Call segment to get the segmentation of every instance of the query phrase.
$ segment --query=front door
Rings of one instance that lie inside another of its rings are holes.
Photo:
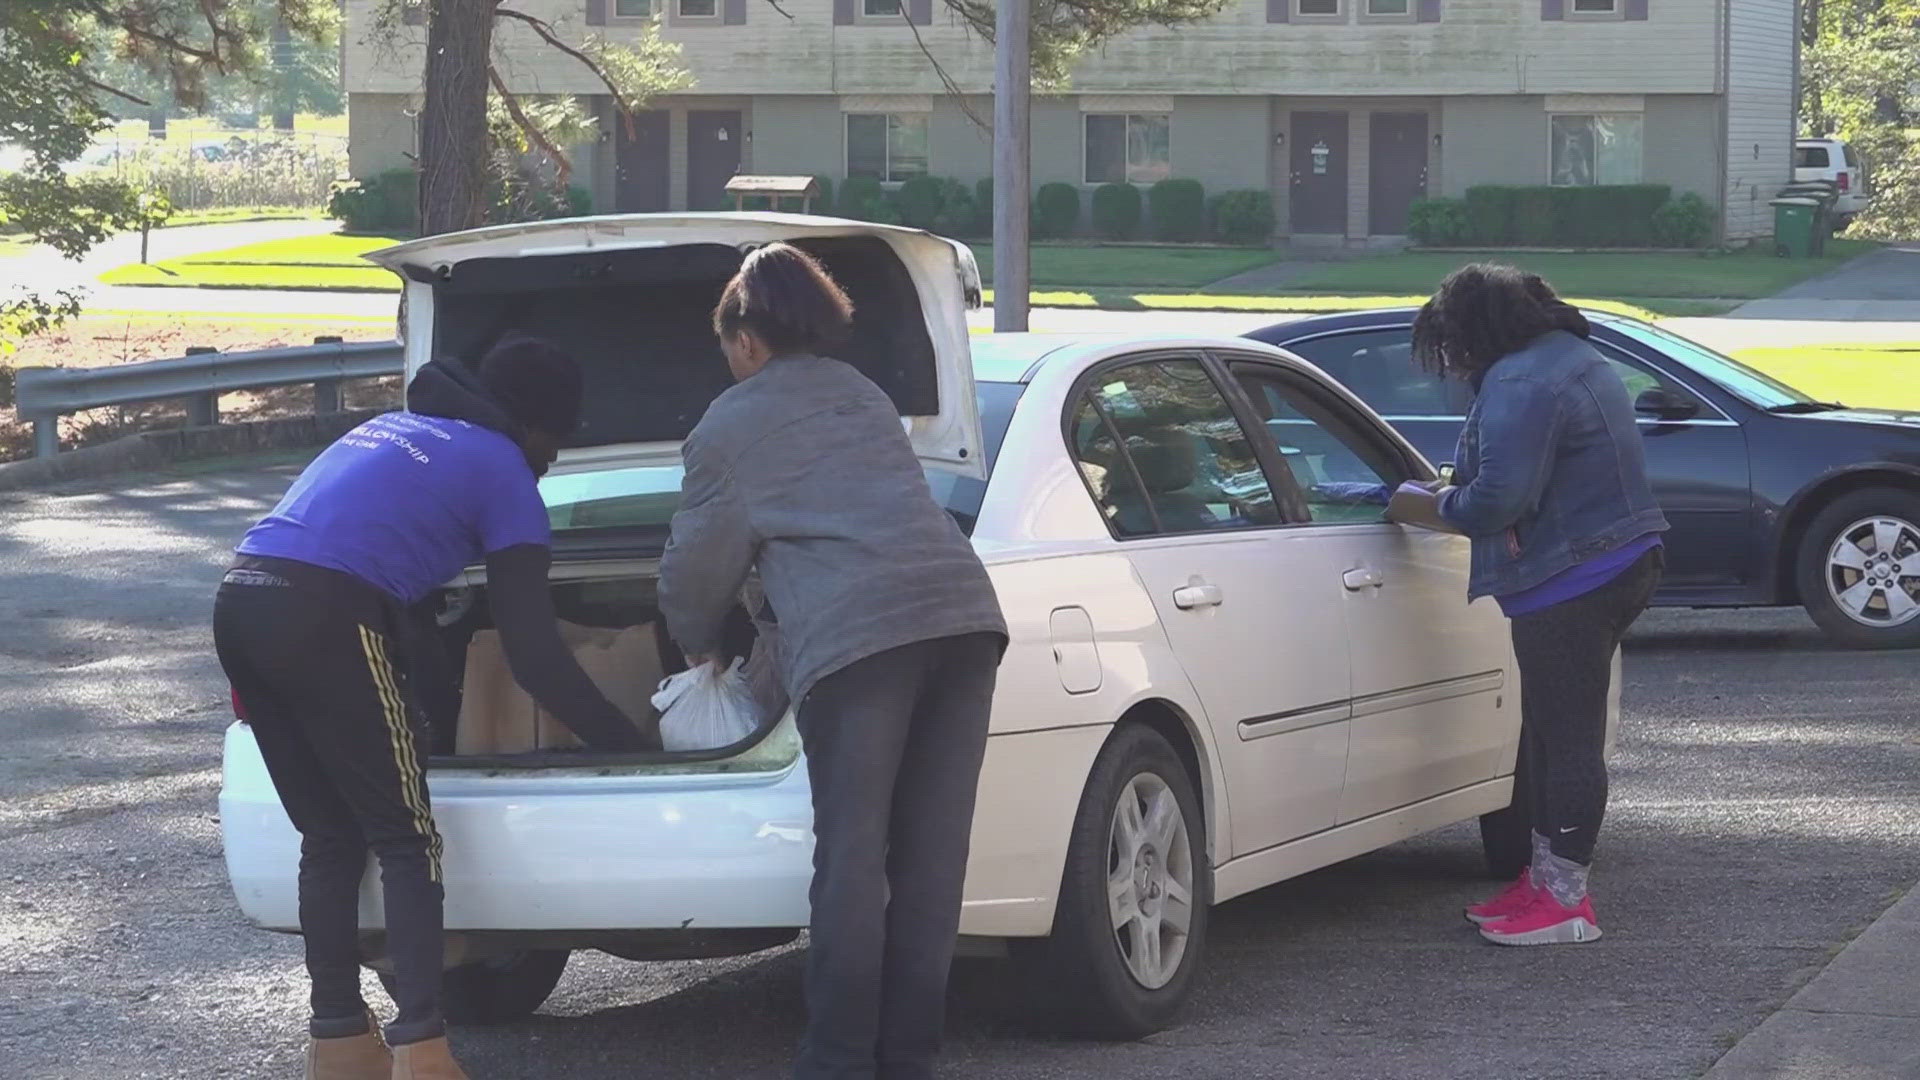
[[[1413,466],[1378,423],[1298,373],[1266,363],[1240,363],[1233,367],[1304,495],[1312,531],[1338,547],[1353,661],[1349,752],[1338,821],[1352,822],[1492,779],[1512,760],[1518,700],[1498,659],[1507,655],[1508,623],[1494,602],[1467,603],[1470,542],[1464,537],[1384,522],[1379,504],[1351,496],[1343,485],[1396,485],[1414,477]]]
[[[742,112],[737,111],[692,111],[688,113],[688,141],[687,174],[688,209],[696,211],[719,210],[729,206],[725,186],[740,169],[743,140]]]
[[[1372,113],[1370,129],[1369,189],[1370,235],[1403,236],[1407,231],[1409,210],[1413,202],[1426,196],[1428,184],[1428,117],[1426,113]]]
[[[1080,468],[1125,555],[1149,593],[1167,637],[1204,709],[1227,778],[1231,835],[1218,838],[1219,855],[1243,856],[1335,825],[1347,753],[1349,663],[1338,539],[1287,525],[1240,421],[1199,357],[1173,354],[1103,370],[1076,405],[1069,437]]]
[[[615,140],[615,208],[622,212],[660,212],[670,209],[670,129],[669,114],[664,111],[639,111],[625,118],[616,110],[611,119]]]
[[[1294,112],[1291,118],[1290,187],[1290,225],[1293,234],[1345,236],[1347,230],[1349,116],[1343,112]]]

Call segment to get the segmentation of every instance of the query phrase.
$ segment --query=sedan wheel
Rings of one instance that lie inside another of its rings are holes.
[[[1803,603],[1826,631],[1849,646],[1860,648],[1894,648],[1920,646],[1920,496],[1894,489],[1870,489],[1842,497],[1816,517],[1801,545],[1800,584]]]
[[[1124,724],[1116,728],[1092,767],[1076,817],[1051,938],[1017,952],[1049,993],[1052,1010],[1072,1029],[1103,1038],[1136,1039],[1169,1027],[1188,997],[1204,946],[1211,897],[1202,809],[1185,765],[1163,737],[1144,725]]]

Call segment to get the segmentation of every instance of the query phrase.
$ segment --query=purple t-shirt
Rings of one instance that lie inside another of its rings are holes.
[[[1590,593],[1613,581],[1649,551],[1662,545],[1662,534],[1656,532],[1646,534],[1612,551],[1593,557],[1564,570],[1537,586],[1496,598],[1504,614],[1509,618],[1530,614]]]
[[[281,558],[346,572],[376,586],[406,604],[412,604],[488,554],[521,544],[549,545],[550,524],[532,472],[516,442],[504,434],[468,422],[407,412],[392,412],[367,421],[328,447],[305,469],[274,510],[249,531],[236,549],[241,554]]]

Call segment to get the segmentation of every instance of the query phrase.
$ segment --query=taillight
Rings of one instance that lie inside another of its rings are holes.
[[[1848,193],[1850,189],[1850,174],[1844,171],[1840,171],[1836,177],[1836,185],[1839,192],[1843,194]]]
[[[247,718],[244,707],[238,695],[237,690],[230,688],[230,695],[233,712],[236,719],[245,722]]]

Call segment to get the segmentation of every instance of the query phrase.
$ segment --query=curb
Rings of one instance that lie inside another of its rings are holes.
[[[98,446],[60,453],[50,458],[37,458],[0,464],[0,492],[159,467],[177,462],[263,451],[325,445],[383,410],[354,411],[138,433]]]

